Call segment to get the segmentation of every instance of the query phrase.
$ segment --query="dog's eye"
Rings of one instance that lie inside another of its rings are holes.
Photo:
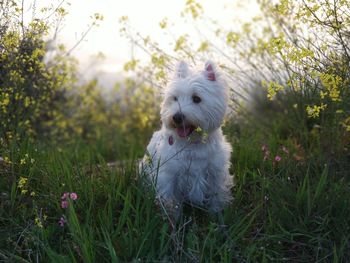
[[[201,98],[199,96],[195,95],[193,95],[192,98],[193,102],[196,103],[200,103],[201,102]]]
[[[175,96],[173,97],[174,101],[178,101],[178,98]]]

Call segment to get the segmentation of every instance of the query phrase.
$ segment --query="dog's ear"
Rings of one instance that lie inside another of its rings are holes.
[[[208,60],[205,64],[205,69],[204,73],[207,79],[211,81],[216,81],[216,77],[215,66],[213,62],[209,61]]]
[[[189,74],[189,68],[186,62],[182,61],[181,61],[176,65],[175,74],[175,78],[186,78]]]

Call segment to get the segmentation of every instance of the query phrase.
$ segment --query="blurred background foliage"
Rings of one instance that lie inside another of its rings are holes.
[[[53,48],[49,38],[51,31],[56,31],[60,21],[67,14],[65,9],[61,7],[53,8],[44,8],[40,11],[47,15],[45,19],[34,19],[27,24],[23,22],[23,9],[18,1],[1,1],[0,36],[0,137],[3,145],[8,145],[8,141],[15,140],[20,141],[24,139],[34,141],[44,141],[55,144],[60,143],[70,143],[80,139],[92,142],[102,138],[106,141],[140,142],[144,142],[145,135],[155,128],[157,107],[151,87],[131,78],[125,79],[124,83],[116,83],[115,88],[106,95],[95,78],[81,85],[78,80],[77,61],[69,53],[63,45]],[[91,26],[96,26],[104,18],[96,13],[91,22]]]
[[[237,30],[229,30],[214,19],[207,17],[199,1],[187,0],[182,16],[188,23],[194,25],[202,38],[199,44],[189,36],[185,34],[174,40],[173,53],[168,53],[154,40],[133,29],[127,18],[122,18],[121,32],[137,46],[149,54],[150,60],[146,66],[133,59],[128,63],[137,74],[144,76],[155,87],[163,87],[169,79],[169,69],[173,68],[175,60],[182,59],[190,62],[195,67],[210,57],[217,62],[231,90],[231,110],[226,125],[226,133],[234,133],[236,137],[243,133],[252,135],[261,134],[261,141],[279,137],[281,143],[290,142],[294,148],[306,153],[305,159],[317,157],[332,164],[346,164],[349,160],[350,102],[349,98],[350,6],[348,1],[330,1],[326,0],[292,1],[287,0],[275,1],[258,1],[260,13],[249,22],[242,22]],[[171,23],[165,19],[158,24],[168,34],[172,32]]]
[[[44,19],[34,19],[28,23],[23,23],[23,10],[16,1],[1,1],[0,40],[0,86],[1,140],[5,145],[8,140],[26,138],[34,141],[39,139],[53,143],[70,143],[78,138],[87,141],[99,140],[144,146],[152,131],[159,126],[158,108],[163,88],[171,77],[171,72],[177,60],[186,60],[195,65],[209,57],[217,61],[232,92],[231,111],[228,123],[239,132],[246,128],[250,131],[261,130],[267,137],[272,133],[281,135],[281,139],[291,140],[312,154],[324,156],[336,162],[340,157],[349,156],[350,117],[349,112],[349,27],[350,21],[348,1],[291,1],[285,0],[274,3],[260,0],[261,13],[235,30],[226,30],[215,21],[206,17],[200,2],[188,0],[181,15],[191,23],[198,25],[204,20],[213,28],[210,36],[202,34],[203,41],[196,47],[188,35],[183,35],[174,40],[173,53],[167,54],[156,41],[132,28],[127,17],[120,18],[121,34],[149,55],[149,61],[145,63],[133,58],[123,66],[129,76],[106,93],[95,78],[83,84],[79,80],[77,62],[63,46],[51,47],[48,37],[67,13],[61,6],[55,9],[44,8],[41,12],[50,14]],[[171,26],[166,18],[158,23],[161,29],[171,34]],[[92,17],[91,26],[96,26],[104,18],[97,13]]]
[[[171,72],[177,60],[186,60],[195,66],[210,57],[217,62],[232,92],[231,111],[227,122],[228,132],[259,131],[267,138],[271,134],[279,134],[282,140],[289,140],[311,154],[321,154],[333,162],[349,155],[348,150],[350,126],[349,103],[349,3],[345,1],[294,1],[282,0],[277,3],[259,0],[261,13],[248,22],[243,23],[236,31],[224,29],[215,20],[207,18],[199,1],[187,0],[182,14],[183,18],[197,27],[200,33],[203,26],[212,28],[211,32],[201,33],[202,41],[197,47],[188,35],[183,35],[174,40],[173,52],[169,55],[156,41],[132,28],[127,16],[120,18],[120,33],[149,55],[149,62],[143,62],[134,57],[123,66],[128,77],[106,93],[96,79],[82,84],[78,79],[77,62],[62,44],[54,49],[50,46],[49,32],[55,31],[67,12],[61,6],[55,9],[45,8],[40,11],[49,15],[44,19],[34,19],[28,23],[23,23],[23,10],[17,1],[1,1],[0,38],[0,119],[1,123],[0,136],[3,145],[13,139],[45,140],[51,143],[69,143],[79,139],[90,142],[101,140],[144,146],[153,130],[159,126],[159,106],[163,88],[171,77]],[[171,34],[171,25],[166,18],[158,23],[161,29]],[[91,26],[96,26],[104,18],[97,13],[92,17]]]

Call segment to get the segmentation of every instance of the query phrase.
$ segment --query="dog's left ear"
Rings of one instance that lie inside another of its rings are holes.
[[[205,69],[204,73],[207,79],[211,81],[216,81],[216,77],[215,66],[213,62],[209,61],[208,60],[205,64]]]
[[[175,71],[175,78],[186,78],[189,74],[189,68],[186,62],[182,61],[179,61],[177,65]]]

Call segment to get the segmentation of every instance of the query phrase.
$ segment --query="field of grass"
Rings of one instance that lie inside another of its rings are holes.
[[[295,1],[258,1],[261,14],[250,21],[238,21],[233,17],[240,12],[231,2],[223,13],[231,13],[235,26],[223,26],[207,16],[200,0],[187,0],[180,20],[200,34],[173,35],[175,23],[166,17],[158,24],[164,32],[153,39],[129,23],[128,15],[119,19],[120,33],[132,46],[132,54],[147,53],[147,61],[132,55],[129,61],[116,67],[121,78],[110,91],[85,71],[80,73],[77,59],[70,54],[103,19],[103,14],[94,13],[86,31],[71,49],[56,41],[56,36],[64,26],[70,3],[64,1],[48,1],[38,13],[36,1],[0,1],[0,262],[260,262],[350,262],[350,37],[350,1],[311,0]],[[234,200],[221,214],[211,214],[199,208],[187,206],[174,228],[155,201],[155,193],[144,185],[143,177],[137,172],[137,161],[142,157],[152,132],[159,123],[159,97],[173,75],[174,65],[181,59],[195,66],[208,58],[214,58],[230,89],[230,105],[232,112],[224,126],[224,133],[233,147],[231,172],[235,175]],[[172,53],[159,44],[169,37],[174,46]],[[98,68],[99,53],[91,66]],[[26,19],[26,12],[33,18]]]
[[[233,190],[234,200],[220,215],[212,215],[196,208],[186,207],[176,229],[172,229],[154,201],[154,193],[142,187],[142,180],[138,177],[135,162],[143,153],[143,147],[104,142],[89,144],[79,141],[69,145],[54,146],[42,143],[25,143],[9,145],[10,151],[1,152],[0,177],[0,260],[6,262],[197,262],[346,262],[350,257],[350,188],[348,172],[343,162],[335,164],[320,155],[312,155],[297,147],[291,145],[282,145],[278,135],[262,136],[260,132],[235,132],[234,126],[226,125],[225,132],[233,145],[232,172],[237,180]],[[61,198],[65,192],[77,193],[77,199]],[[107,162],[118,160],[118,166],[108,167]],[[62,209],[62,201],[68,201],[68,206]]]

